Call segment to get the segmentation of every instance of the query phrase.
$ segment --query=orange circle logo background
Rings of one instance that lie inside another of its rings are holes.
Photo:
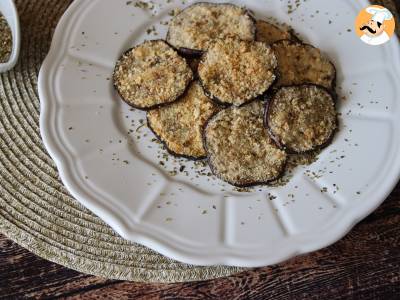
[[[366,8],[362,9],[356,19],[355,24],[355,31],[359,38],[360,37],[364,34],[360,29],[361,28],[363,24],[367,23],[372,17],[373,16],[366,11],[367,6]],[[394,33],[395,29],[395,21],[394,17],[390,20],[386,20],[384,23],[385,27],[386,25],[385,32],[390,36],[388,37],[392,37]],[[368,6],[382,9],[384,8],[383,6],[375,5]]]

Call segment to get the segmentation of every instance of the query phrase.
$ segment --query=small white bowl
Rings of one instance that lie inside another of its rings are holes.
[[[6,19],[11,29],[13,38],[13,47],[11,55],[9,61],[5,63],[0,63],[0,73],[7,71],[13,68],[16,64],[18,60],[20,49],[20,28],[19,19],[17,11],[15,4],[13,0],[0,0],[0,11]]]

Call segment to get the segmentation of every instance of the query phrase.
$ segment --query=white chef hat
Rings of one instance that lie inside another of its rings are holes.
[[[387,9],[385,8],[368,7],[366,10],[368,13],[373,15],[372,20],[380,23],[383,24],[385,20],[391,20],[393,17],[392,13]]]

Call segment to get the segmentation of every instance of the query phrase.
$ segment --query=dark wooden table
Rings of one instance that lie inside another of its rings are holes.
[[[400,183],[380,208],[354,228],[344,239],[323,250],[299,257],[275,266],[257,269],[226,278],[201,282],[174,284],[143,284],[104,279],[79,273],[37,257],[4,237],[0,235],[0,298],[12,298],[35,297],[42,298],[67,297],[89,299],[96,297],[102,299],[118,299],[129,298],[134,299],[175,298],[186,297],[193,299],[215,298],[220,299],[322,299],[400,299]]]
[[[231,277],[201,282],[174,284],[145,284],[103,279],[93,276],[82,274],[39,258],[6,238],[0,234],[0,299],[43,298],[122,299],[127,298],[136,299],[179,298],[202,299],[206,298],[227,299],[352,299],[400,299],[400,183],[380,208],[354,228],[345,238],[333,245],[317,252],[292,259],[279,265],[247,271]],[[396,0],[396,1],[400,8],[400,0]]]

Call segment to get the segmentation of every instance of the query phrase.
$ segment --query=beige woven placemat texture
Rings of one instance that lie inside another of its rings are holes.
[[[43,146],[39,131],[39,101],[37,89],[37,77],[40,66],[49,48],[53,29],[71,1],[59,0],[19,0],[17,4],[21,20],[22,36],[22,50],[19,62],[15,69],[0,76],[0,232],[41,257],[82,272],[109,278],[148,282],[176,282],[202,280],[231,275],[241,269],[225,267],[197,267],[175,262],[145,247],[127,241],[119,237],[111,228],[71,197],[60,181],[55,165]]]
[[[43,146],[39,132],[39,101],[37,89],[37,78],[40,66],[48,50],[54,29],[59,19],[71,1],[61,0],[18,0],[17,4],[21,20],[22,34],[22,49],[19,63],[14,70],[0,75],[0,232],[37,255],[75,270],[108,278],[147,282],[179,282],[210,279],[230,275],[243,270],[238,268],[222,267],[197,267],[179,263],[164,257],[145,247],[131,243],[121,238],[107,225],[71,197],[60,181],[55,165]],[[393,6],[386,5],[394,11]]]

